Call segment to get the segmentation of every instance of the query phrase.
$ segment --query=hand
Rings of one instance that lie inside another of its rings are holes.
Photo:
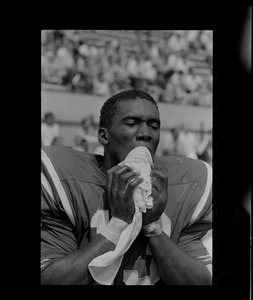
[[[129,224],[131,223],[135,212],[135,205],[133,197],[133,192],[136,186],[138,186],[144,179],[139,177],[141,173],[133,172],[131,168],[127,166],[121,166],[117,165],[107,171],[107,197],[111,212],[112,216],[116,217],[127,222]]]
[[[147,213],[143,213],[143,221],[142,225],[144,226],[149,224],[158,220],[162,214],[166,206],[168,199],[168,178],[161,172],[157,170],[155,170],[153,166],[151,166],[152,170],[150,175],[152,184],[152,192],[153,202],[153,206],[151,209],[147,209]]]

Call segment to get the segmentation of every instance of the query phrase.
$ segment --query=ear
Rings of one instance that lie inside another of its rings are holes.
[[[99,143],[103,145],[107,145],[109,142],[109,137],[108,130],[106,128],[100,127],[98,130],[98,139]]]

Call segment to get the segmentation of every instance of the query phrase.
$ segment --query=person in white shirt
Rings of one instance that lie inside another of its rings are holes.
[[[184,125],[181,125],[177,138],[176,143],[176,152],[178,156],[182,156],[196,159],[198,158],[197,154],[197,150],[198,142],[194,134],[188,130],[186,128]]]
[[[41,126],[41,144],[42,146],[46,146],[55,145],[59,143],[60,139],[59,125],[56,123],[55,116],[50,112],[46,113],[45,113]]]

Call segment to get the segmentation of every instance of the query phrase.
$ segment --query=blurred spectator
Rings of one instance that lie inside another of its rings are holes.
[[[139,67],[140,75],[140,76],[152,83],[156,80],[157,72],[153,65],[152,61],[149,59],[148,55],[146,55],[141,59]]]
[[[186,128],[184,124],[183,124],[177,129],[176,140],[176,155],[181,156],[197,159],[198,158],[197,154],[197,150],[198,142],[196,136],[190,131]]]
[[[186,47],[186,40],[184,36],[183,37],[182,32],[176,31],[175,30],[169,39],[168,44],[169,50],[170,48],[172,52],[178,52],[182,50]]]
[[[195,75],[194,70],[193,68],[189,68],[187,73],[185,74],[181,73],[183,74],[181,83],[186,92],[188,92],[189,93],[194,91],[197,90],[199,84],[201,84],[201,77],[197,75]]]
[[[160,136],[160,140],[156,153],[157,156],[164,156],[175,155],[176,147],[175,138],[173,133],[172,130],[166,130],[166,132],[162,132]]]
[[[177,71],[187,72],[188,71],[188,67],[186,62],[185,62],[184,58],[173,53],[169,55],[167,61],[167,65],[170,70]]]
[[[56,54],[56,60],[58,67],[58,73],[62,81],[62,84],[65,85],[70,84],[74,75],[74,62],[73,47],[70,41],[65,37],[63,37],[63,40],[61,45],[57,51]]]
[[[53,50],[44,48],[42,48],[41,68],[41,70],[42,82],[46,82],[56,84],[61,84],[62,82],[61,76],[59,75],[58,68],[58,63],[56,59],[55,58]]]
[[[92,115],[85,117],[80,123],[80,128],[78,128],[74,137],[74,148],[77,150],[86,152],[90,153],[94,153],[95,149],[99,146],[99,143],[97,137],[97,132],[95,126],[94,120]]]
[[[109,96],[110,94],[110,88],[108,84],[105,79],[104,73],[100,72],[97,77],[94,78],[93,86],[94,90],[94,94],[101,96]]]
[[[213,149],[212,148],[212,139],[211,135],[206,135],[205,139],[198,145],[197,152],[198,159],[204,160],[204,161],[208,163],[212,166],[212,153]]]
[[[130,77],[139,77],[140,73],[139,70],[139,66],[140,56],[137,56],[132,50],[129,54],[127,67],[127,71]]]
[[[84,57],[89,57],[90,55],[90,50],[88,45],[83,42],[82,42],[78,49],[78,50],[81,56],[82,55]]]
[[[197,148],[197,155],[199,159],[203,160],[211,165],[212,165],[212,134],[211,132],[207,133],[205,133],[204,128],[204,123],[201,123],[200,126],[200,137],[199,142]]]
[[[47,112],[49,113],[45,113],[41,126],[41,145],[43,146],[58,145],[62,144],[62,139],[60,136],[59,130],[59,126],[56,122],[54,114],[51,112]]]
[[[187,38],[190,51],[191,50],[198,49],[200,46],[199,35],[199,31],[195,30],[189,30],[187,34]]]

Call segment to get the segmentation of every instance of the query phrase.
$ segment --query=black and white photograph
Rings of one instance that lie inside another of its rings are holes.
[[[212,181],[213,47],[213,30],[205,30],[41,30],[41,234],[41,285],[212,285]]]

